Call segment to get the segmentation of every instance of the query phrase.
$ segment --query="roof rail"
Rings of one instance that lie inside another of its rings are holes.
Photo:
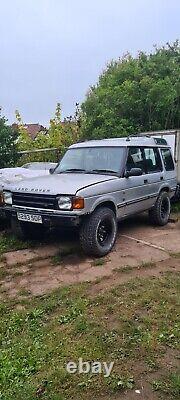
[[[128,135],[126,140],[128,141],[132,138],[136,138],[141,137],[139,138],[145,137],[150,138],[151,136],[147,134],[141,135],[143,134],[137,134],[139,133],[136,134]]]

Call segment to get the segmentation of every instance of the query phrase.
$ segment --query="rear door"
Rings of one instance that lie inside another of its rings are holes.
[[[145,163],[146,175],[145,193],[148,198],[147,201],[148,208],[152,206],[154,203],[161,187],[164,179],[164,175],[162,163],[159,151],[160,150],[156,147],[145,147],[144,150]]]

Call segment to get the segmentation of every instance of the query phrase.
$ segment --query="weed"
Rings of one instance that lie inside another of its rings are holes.
[[[16,238],[16,237],[9,233],[5,232],[0,237],[0,255],[1,255],[6,252],[23,249],[28,247],[32,247],[32,242],[22,241]]]
[[[7,269],[3,267],[1,267],[0,270],[0,280],[1,280],[7,276],[8,274]]]
[[[115,272],[127,273],[131,272],[134,268],[134,267],[127,265],[122,267],[117,268],[113,269],[115,270]]]
[[[128,389],[133,389],[135,382],[134,383],[134,379],[131,375],[130,377],[122,376],[118,377],[120,376],[114,374],[109,378],[108,383],[110,387],[113,391],[122,391]]]
[[[170,253],[171,257],[179,259],[180,257],[180,253],[179,252],[177,253]]]
[[[25,274],[21,271],[13,271],[13,273],[12,273],[14,277],[19,277]]]
[[[161,380],[156,380],[152,382],[152,384],[153,390],[158,391],[159,391],[166,394],[166,395],[173,396],[173,398],[175,398],[179,399],[180,393],[180,375],[176,373],[173,373]]]
[[[155,263],[151,261],[147,262],[142,262],[138,267],[138,269],[154,268],[155,267]]]
[[[27,290],[22,288],[18,293],[19,296],[25,296],[25,297],[30,295],[31,293],[31,292]]]
[[[105,264],[106,260],[103,258],[99,258],[94,260],[92,265],[95,266],[103,266]]]

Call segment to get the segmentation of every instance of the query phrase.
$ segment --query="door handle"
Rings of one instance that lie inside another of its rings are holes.
[[[162,175],[160,178],[161,182],[164,178]]]
[[[144,184],[147,184],[148,183],[148,179],[144,179]]]

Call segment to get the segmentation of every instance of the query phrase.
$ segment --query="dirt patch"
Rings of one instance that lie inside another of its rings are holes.
[[[160,379],[163,379],[166,374],[176,371],[179,366],[179,354],[177,350],[173,349],[168,349],[164,355],[157,360],[158,366],[158,370],[153,372],[149,372],[146,364],[142,362],[137,362],[139,363],[134,362],[127,366],[127,369],[135,371],[134,376],[135,383],[135,387],[131,390],[126,390],[125,392],[114,395],[111,395],[111,400],[134,400],[138,399],[143,400],[159,400],[160,396],[159,398],[159,393],[152,390],[152,382]],[[165,400],[169,400],[169,395],[163,394],[163,399]],[[103,397],[105,400],[109,400],[109,398]]]
[[[90,293],[94,296],[96,294],[107,290],[114,286],[129,282],[131,280],[135,278],[157,277],[161,275],[165,272],[173,270],[180,272],[180,261],[173,258],[169,258],[166,264],[166,266],[163,261],[154,264],[149,267],[145,265],[144,267],[142,266],[133,269],[130,273],[126,274],[125,271],[122,273],[120,269],[119,273],[117,270],[109,279],[103,279],[99,282],[98,282],[90,289]]]
[[[149,227],[146,217],[142,216],[137,225],[137,219],[131,221],[127,221],[120,225],[118,238],[114,250],[98,264],[94,259],[86,258],[80,251],[77,246],[77,241],[73,254],[70,250],[70,245],[67,240],[63,243],[58,243],[45,245],[32,249],[28,249],[10,252],[4,254],[4,259],[6,264],[2,263],[3,270],[8,274],[3,273],[1,277],[1,293],[4,292],[11,297],[16,297],[23,291],[27,290],[30,294],[35,296],[44,294],[53,290],[59,287],[89,281],[94,283],[91,290],[92,295],[100,291],[106,290],[111,287],[118,284],[125,283],[132,279],[137,278],[153,276],[159,276],[164,272],[173,269],[179,271],[180,263],[179,255],[180,251],[180,235],[179,222],[168,224],[166,227],[160,228]],[[172,253],[177,254],[177,258],[172,258]],[[66,248],[66,250],[63,257],[63,249]],[[72,247],[72,236],[71,238],[71,249]]]

